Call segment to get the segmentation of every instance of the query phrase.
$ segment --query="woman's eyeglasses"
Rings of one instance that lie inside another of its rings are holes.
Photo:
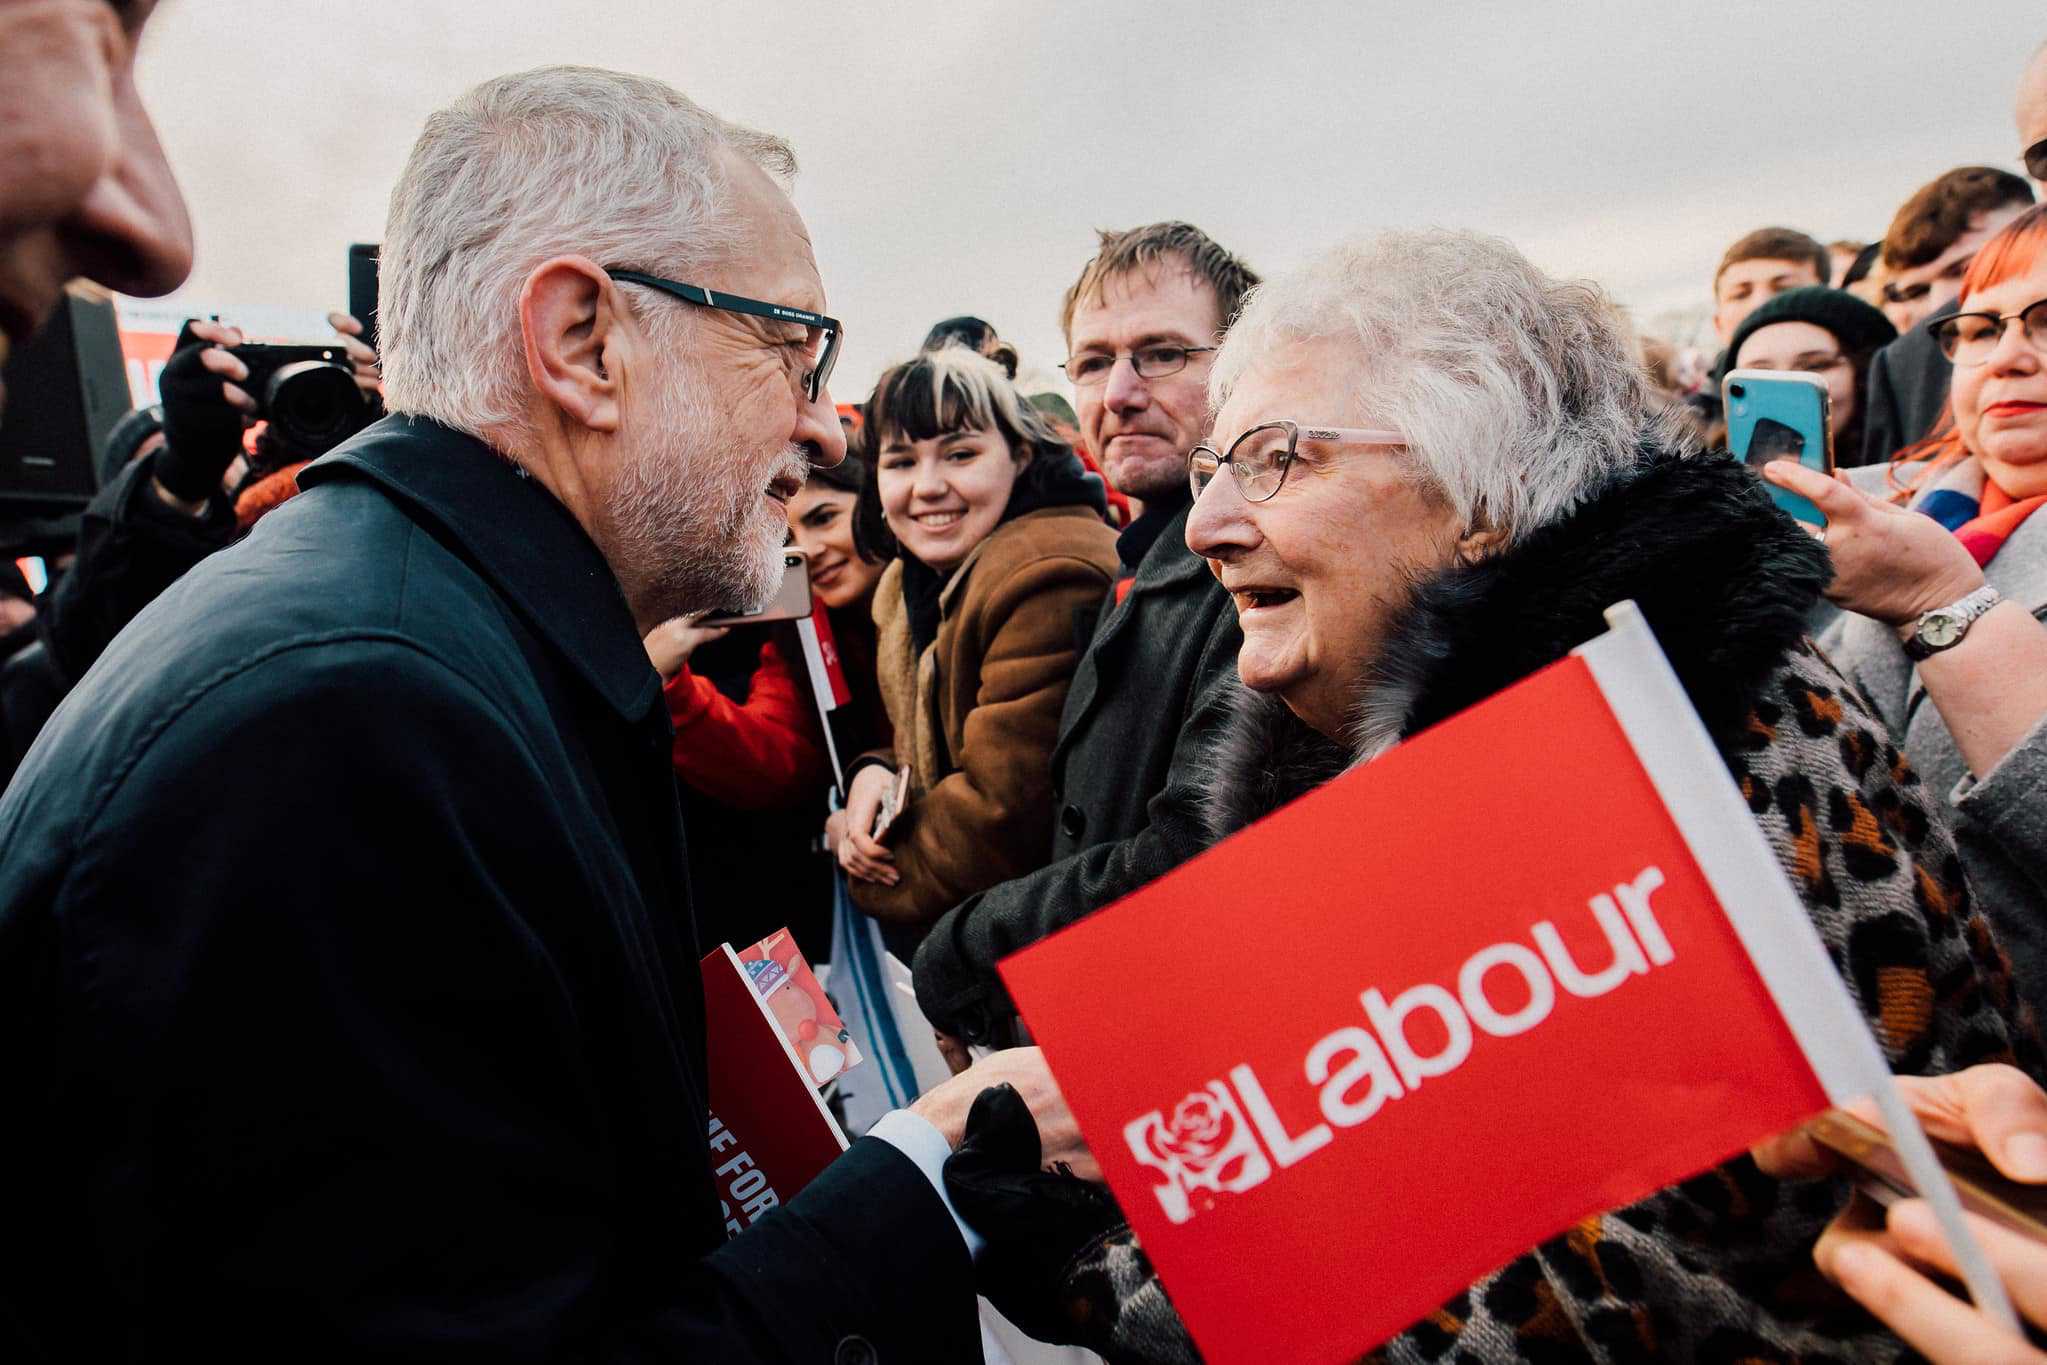
[[[1196,500],[1225,465],[1229,467],[1240,495],[1248,502],[1262,502],[1275,496],[1286,480],[1301,441],[1384,446],[1405,446],[1408,438],[1397,432],[1381,429],[1360,429],[1306,426],[1282,419],[1255,425],[1236,439],[1225,454],[1206,444],[1197,445],[1188,454],[1190,486]]]
[[[2047,356],[2047,299],[2041,299],[2015,315],[2003,315],[1987,312],[1966,312],[1954,314],[1930,324],[1930,328],[1943,353],[1956,367],[1973,367],[1986,363],[1999,347],[2007,322],[2019,322],[2025,340],[2035,350]]]

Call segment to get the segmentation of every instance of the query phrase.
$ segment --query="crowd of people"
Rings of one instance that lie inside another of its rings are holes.
[[[100,487],[47,590],[0,582],[7,787],[0,804],[0,1060],[19,1108],[0,1136],[12,1233],[0,1258],[0,1346],[9,1360],[233,1358],[979,1360],[978,1294],[1036,1337],[1140,1364],[1199,1358],[995,970],[1004,957],[1123,898],[1242,828],[1569,653],[1619,600],[1637,602],[1907,1094],[1933,1135],[1977,1148],[2013,1180],[2047,1181],[2047,544],[2047,150],[2047,46],[2016,91],[2019,175],[1967,165],[1911,192],[1878,242],[1831,242],[1773,225],[1736,240],[1710,279],[1716,356],[1643,335],[1597,284],[1551,278],[1501,239],[1445,228],[1350,237],[1271,278],[1188,221],[1103,230],[1057,308],[1067,392],[1030,391],[1016,349],[982,318],[946,316],[856,403],[829,388],[843,333],[789,192],[794,152],[644,77],[557,66],[492,79],[429,117],[392,194],[375,322],[332,316],[368,426],[327,450],[263,427],[235,327],[193,320],[164,368],[159,404],[126,417],[96,456]],[[1941,1282],[1956,1264],[1919,1200],[1878,1213],[1797,1133],[1527,1250],[1381,1348],[1388,1361],[2047,1359]],[[701,952],[789,926],[814,963],[832,959],[835,895],[878,925],[955,1075],[875,1123],[804,1192],[729,1242],[711,1181]],[[188,273],[192,230],[133,81],[143,8],[74,0],[1,9],[0,112],[0,328],[19,347],[69,279],[160,295]],[[1811,375],[1824,385],[1836,473],[1727,458],[1720,383],[1735,370]],[[797,550],[850,700],[823,706],[795,624],[747,621]],[[2047,1328],[2047,1246],[1984,1224],[1980,1236],[2028,1322]],[[1785,516],[1771,490],[1809,498],[1824,526]],[[1364,933],[1415,932],[1374,907]]]

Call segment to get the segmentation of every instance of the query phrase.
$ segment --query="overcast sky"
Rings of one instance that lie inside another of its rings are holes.
[[[139,79],[192,208],[199,260],[181,298],[197,306],[269,305],[314,311],[346,302],[346,243],[380,238],[391,184],[425,116],[479,79],[557,61],[620,68],[662,78],[723,115],[788,137],[803,164],[795,196],[810,226],[833,311],[849,328],[837,396],[854,400],[939,317],[967,311],[989,318],[1036,369],[1063,358],[1056,306],[1102,228],[1186,217],[1268,273],[1339,237],[1383,226],[1469,226],[1509,236],[1547,270],[1596,278],[1645,317],[1703,305],[1718,252],[1747,229],[1780,222],[1826,238],[1879,236],[1899,201],[1934,174],[1964,163],[2017,167],[2012,100],[2020,67],[2047,33],[2041,0],[1865,0],[1859,3],[1457,3],[1453,0],[1300,4],[870,3],[776,0],[622,4],[583,0],[166,1],[149,27]]]

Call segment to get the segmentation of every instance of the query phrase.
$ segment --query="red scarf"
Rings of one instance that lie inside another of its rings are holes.
[[[1996,483],[1986,477],[1979,510],[1975,517],[1955,528],[1954,533],[1981,568],[1988,565],[2005,542],[2032,513],[2047,503],[2047,495],[2040,495],[2016,501]]]

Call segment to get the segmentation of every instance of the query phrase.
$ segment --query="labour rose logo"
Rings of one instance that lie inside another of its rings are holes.
[[[1268,1179],[1272,1168],[1227,1084],[1212,1080],[1203,1090],[1192,1092],[1174,1110],[1170,1120],[1155,1110],[1127,1124],[1123,1133],[1135,1159],[1163,1175],[1165,1179],[1153,1189],[1168,1217],[1174,1224],[1186,1222],[1196,1211],[1214,1207],[1216,1194],[1242,1192]]]

